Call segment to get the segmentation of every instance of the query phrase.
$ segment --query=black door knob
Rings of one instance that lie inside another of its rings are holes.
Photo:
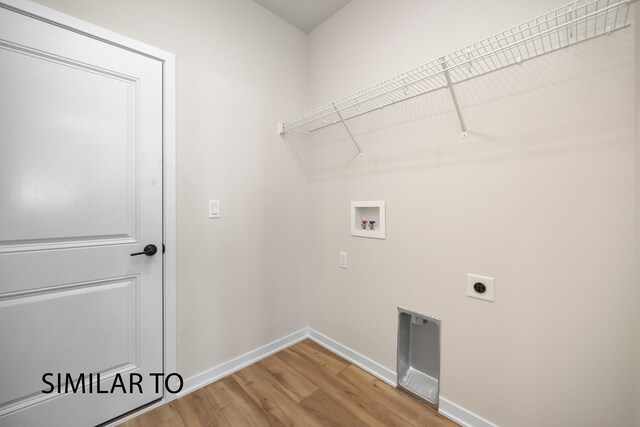
[[[150,244],[145,246],[142,252],[132,253],[131,256],[145,255],[150,256],[151,256],[157,253],[157,248],[154,244]]]

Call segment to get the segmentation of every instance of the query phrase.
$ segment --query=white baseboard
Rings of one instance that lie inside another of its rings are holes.
[[[331,351],[341,356],[355,365],[368,372],[383,381],[395,387],[397,386],[397,376],[395,372],[332,339],[310,328],[308,334],[309,338]],[[441,396],[439,400],[439,413],[465,427],[497,427],[496,425],[471,412]]]
[[[189,378],[185,380],[184,387],[178,396],[178,398],[229,375],[243,368],[307,338],[311,339],[331,351],[339,355],[355,365],[394,387],[397,385],[395,372],[340,343],[310,328],[305,328],[257,349]],[[464,427],[497,427],[496,425],[441,396],[440,398],[439,411],[442,415],[456,422]]]
[[[330,338],[312,329],[309,329],[309,338],[331,351],[339,355],[350,362],[373,375],[392,386],[397,387],[397,376],[395,372],[353,350]]]
[[[439,400],[439,412],[443,415],[463,426],[468,427],[497,427],[497,425],[456,404],[441,396]]]
[[[185,380],[183,389],[177,397],[181,397],[209,384],[227,376],[243,368],[259,361],[308,337],[308,329],[304,328],[292,334],[277,340],[264,346],[244,354],[240,356],[201,373],[191,377]]]

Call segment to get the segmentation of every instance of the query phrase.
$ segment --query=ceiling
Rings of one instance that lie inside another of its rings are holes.
[[[308,33],[352,0],[254,0],[259,4],[288,22]]]

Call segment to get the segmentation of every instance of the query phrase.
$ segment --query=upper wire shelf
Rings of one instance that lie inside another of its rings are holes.
[[[582,42],[615,31],[629,25],[630,4],[637,0],[578,0],[463,48],[378,84],[339,99],[279,124],[279,133],[299,132],[313,132],[339,123],[343,123],[356,147],[361,150],[346,124],[348,120],[391,105],[444,88],[450,88],[463,132],[466,137],[466,129],[452,85]]]

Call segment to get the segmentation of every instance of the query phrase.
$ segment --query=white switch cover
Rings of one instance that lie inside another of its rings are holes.
[[[209,217],[210,219],[215,218],[220,218],[220,201],[218,200],[209,200]]]
[[[475,298],[491,302],[494,302],[494,278],[472,274],[467,274],[467,297]],[[481,290],[484,284],[484,292],[478,292],[475,288],[476,283],[482,284],[477,287]]]
[[[339,267],[345,269],[349,268],[348,267],[348,254],[345,252],[340,252],[339,255]]]

